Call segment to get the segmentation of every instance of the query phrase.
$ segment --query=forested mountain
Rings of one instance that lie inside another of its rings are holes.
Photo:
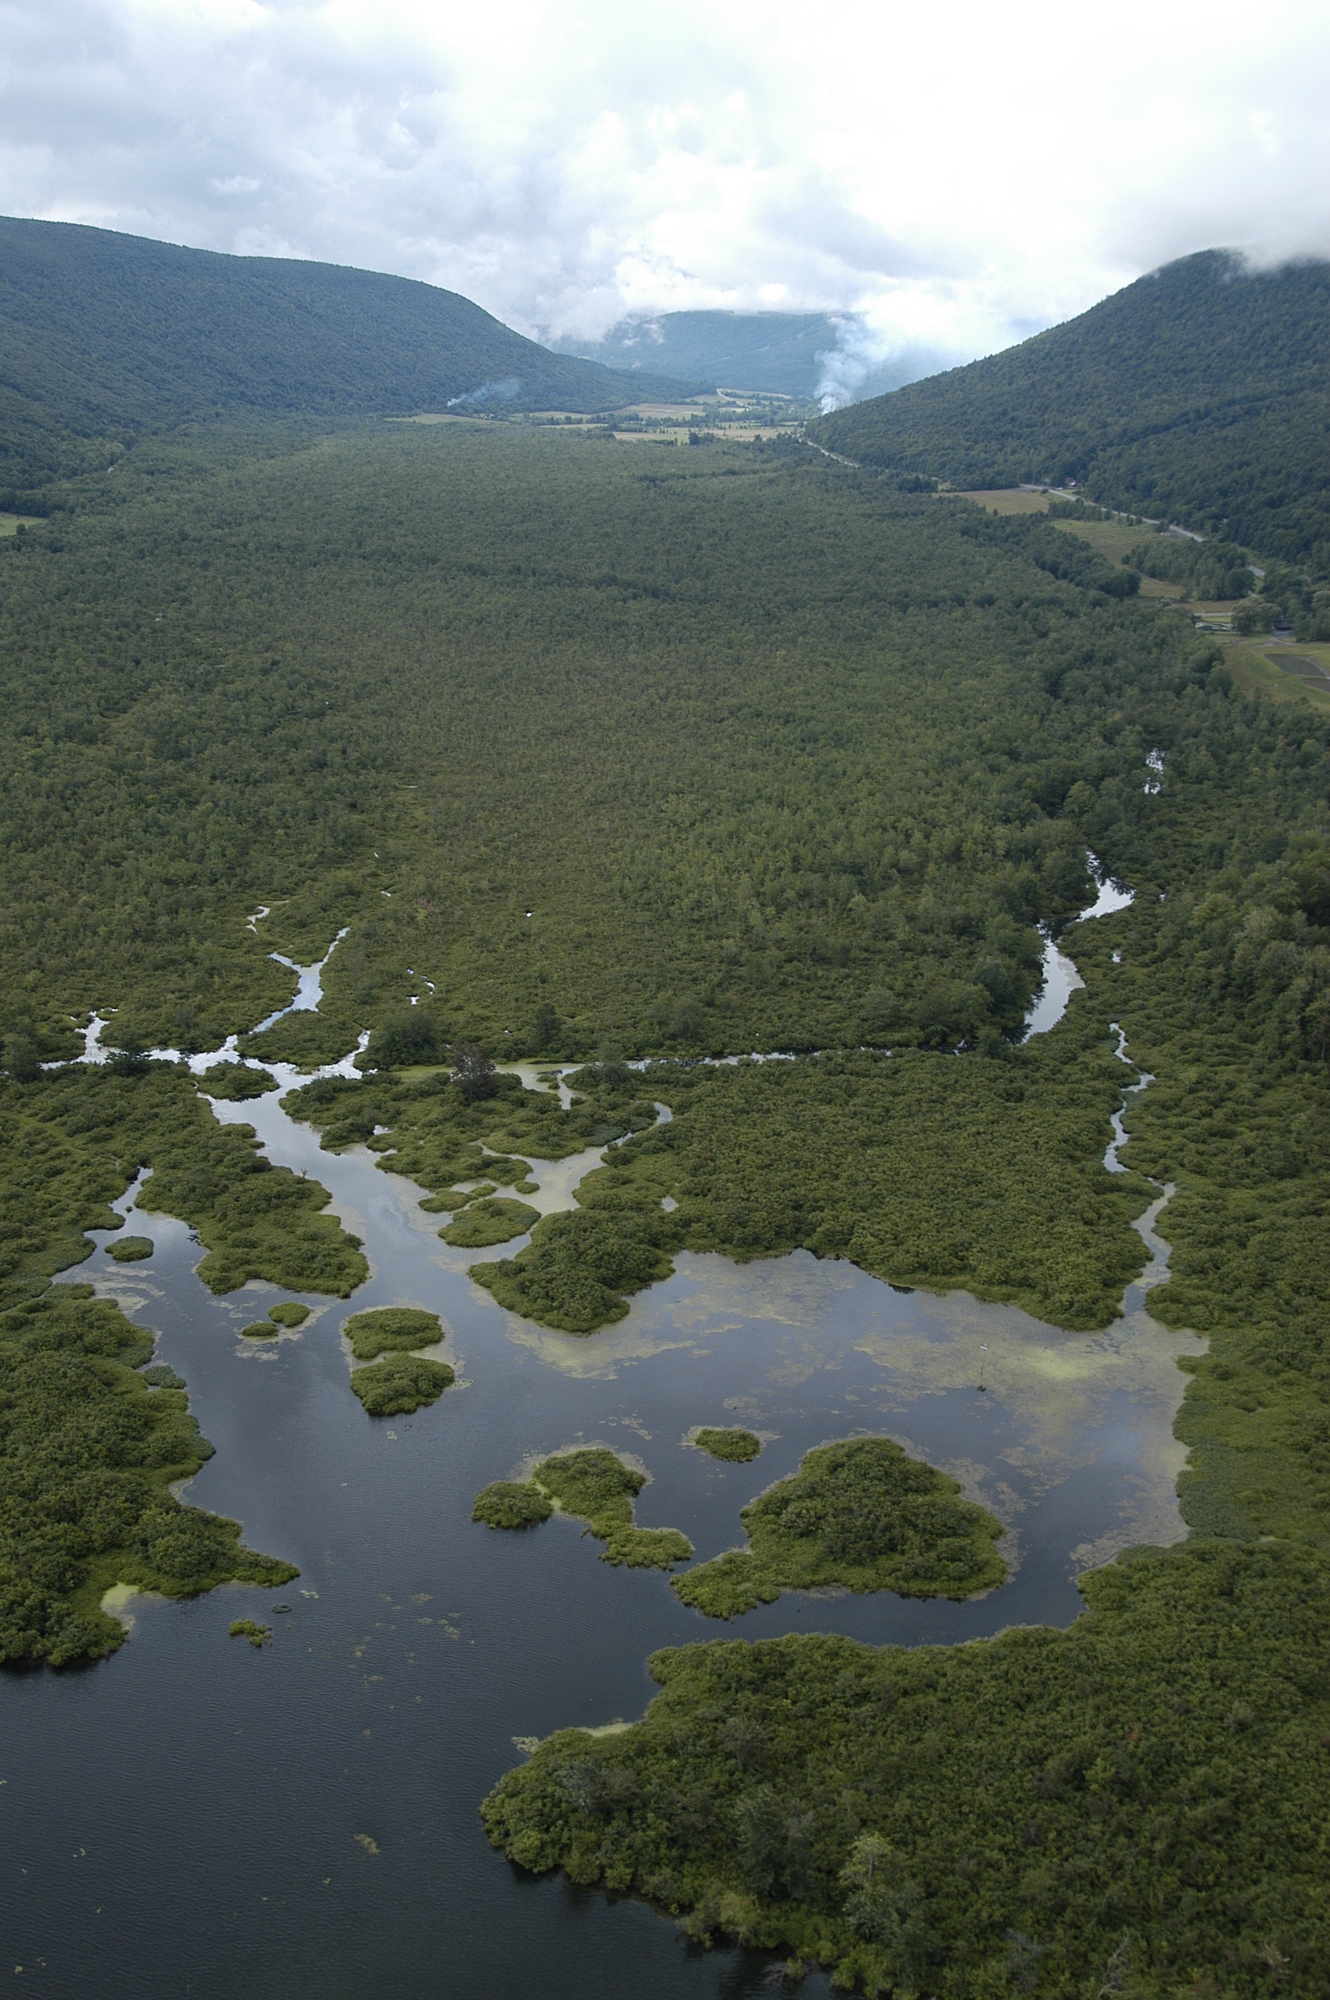
[[[860,461],[964,488],[996,488],[1032,480],[1077,481],[1095,500],[1155,517],[1164,516],[1277,557],[1330,569],[1330,263],[1303,262],[1268,271],[1249,271],[1230,253],[1212,250],[1167,265],[1067,323],[1002,353],[820,420],[812,433],[820,444]]]
[[[717,386],[786,395],[803,400],[814,399],[825,376],[825,357],[836,352],[855,316],[814,313],[700,310],[624,319],[597,341],[560,340],[552,343],[558,351],[635,372],[649,370],[706,381]],[[877,366],[864,376],[858,393],[872,395],[891,390],[928,371],[930,357],[918,352]]]
[[[468,407],[611,409],[636,395],[678,401],[685,385],[643,374],[627,389],[620,373],[548,352],[454,292],[389,275],[288,259],[227,256],[71,224],[0,218],[0,502],[56,478],[104,468],[143,430],[229,412],[405,415],[441,411],[459,398],[473,398]]]

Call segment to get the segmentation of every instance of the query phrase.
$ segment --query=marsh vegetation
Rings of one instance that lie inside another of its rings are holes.
[[[962,1498],[959,1485],[943,1473],[908,1456],[901,1446],[886,1438],[860,1438],[807,1452],[797,1473],[773,1486],[741,1511],[750,1546],[729,1551],[673,1580],[673,1589],[685,1603],[711,1617],[730,1618],[776,1599],[783,1590],[836,1587],[859,1593],[888,1589],[905,1596],[968,1596],[1002,1583],[1007,1567],[994,1548],[1003,1526],[982,1508]]]

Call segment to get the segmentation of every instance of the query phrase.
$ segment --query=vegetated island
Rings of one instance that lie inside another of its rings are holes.
[[[762,1441],[755,1433],[741,1427],[703,1427],[696,1432],[690,1440],[693,1445],[716,1459],[734,1462],[749,1462],[761,1453]]]
[[[117,1239],[106,1246],[108,1255],[117,1263],[127,1263],[145,1260],[153,1256],[154,1248],[152,1239],[141,1235],[128,1235]]]
[[[600,1559],[616,1566],[670,1569],[692,1556],[692,1543],[677,1529],[638,1529],[633,1522],[635,1497],[647,1483],[646,1476],[606,1448],[592,1447],[556,1454],[538,1464],[527,1482],[496,1481],[481,1491],[474,1504],[472,1519],[495,1528],[514,1529],[538,1525],[557,1509],[588,1522],[585,1532],[606,1543]]]
[[[253,1322],[241,1329],[242,1337],[250,1339],[270,1339],[277,1338],[281,1329],[293,1330],[301,1326],[309,1316],[310,1309],[296,1301],[278,1302],[271,1307],[266,1319]]]
[[[439,1230],[440,1239],[452,1246],[470,1248],[487,1247],[507,1241],[530,1230],[539,1219],[539,1212],[523,1201],[501,1197],[486,1197],[463,1206],[451,1222]]]
[[[888,1438],[860,1438],[816,1448],[805,1454],[798,1471],[743,1508],[741,1515],[751,1547],[728,1551],[671,1582],[683,1602],[707,1616],[729,1618],[776,1600],[783,1590],[839,1587],[860,1594],[889,1589],[903,1596],[965,1598],[1004,1582],[1008,1568],[993,1545],[1003,1532],[1002,1524],[978,1505],[964,1500],[957,1481],[910,1456]]]
[[[371,1417],[405,1415],[436,1401],[455,1380],[455,1371],[447,1364],[425,1357],[415,1351],[445,1339],[445,1330],[437,1314],[418,1308],[381,1308],[354,1315],[342,1327],[356,1361],[372,1365],[354,1367],[350,1385]]]
[[[181,1504],[169,1489],[194,1475],[213,1453],[191,1414],[181,1381],[167,1367],[142,1368],[151,1358],[154,1337],[85,1285],[38,1285],[0,1313],[0,1663],[45,1662],[57,1666],[104,1655],[123,1643],[125,1628],[100,1608],[105,1591],[118,1582],[171,1597],[199,1594],[228,1579],[274,1587],[299,1575],[294,1566],[240,1546],[240,1524]]]

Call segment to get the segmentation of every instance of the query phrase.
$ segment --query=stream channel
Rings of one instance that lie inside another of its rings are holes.
[[[363,1239],[373,1274],[351,1302],[304,1295],[314,1314],[298,1332],[255,1344],[239,1331],[280,1294],[261,1282],[218,1300],[193,1275],[200,1248],[183,1223],[133,1211],[129,1226],[155,1241],[151,1262],[117,1267],[103,1246],[76,1272],[160,1334],[154,1358],[179,1372],[215,1455],[187,1488],[190,1503],[242,1520],[248,1544],[299,1564],[299,1580],[274,1594],[230,1585],[193,1601],[129,1600],[129,1643],[86,1671],[13,1673],[0,1681],[0,1872],[4,1943],[16,1988],[68,2000],[235,2000],[317,1993],[321,1999],[732,2000],[769,1991],[770,1959],[742,1951],[700,1952],[645,1904],[522,1874],[485,1843],[476,1807],[530,1736],[638,1716],[653,1692],[646,1657],[660,1646],[825,1629],[876,1644],[956,1643],[1019,1623],[1069,1624],[1081,1607],[1075,1575],[1127,1545],[1181,1539],[1174,1484],[1184,1456],[1171,1431],[1185,1379],[1172,1360],[1190,1336],[1168,1334],[1143,1313],[1145,1287],[1163,1277],[1167,1251],[1141,1219],[1152,1261],[1106,1332],[1072,1335],[967,1295],[910,1293],[808,1252],[743,1266],[691,1253],[614,1328],[580,1340],[511,1317],[465,1275],[481,1253],[448,1250],[414,1188],[361,1149],[334,1156],[280,1110],[279,1095],[215,1107],[219,1119],[254,1125],[271,1159],[323,1182],[342,1221]],[[743,1540],[738,1510],[820,1442],[883,1432],[958,1478],[1006,1524],[1010,1581],[971,1603],[795,1593],[726,1626],[683,1608],[660,1573],[610,1568],[571,1519],[505,1535],[470,1522],[476,1491],[558,1447],[599,1442],[631,1455],[651,1477],[636,1506],[639,1525],[682,1528],[703,1560]],[[401,1302],[439,1311],[458,1385],[413,1418],[371,1421],[350,1391],[341,1323],[351,1312]],[[685,1444],[693,1426],[737,1422],[768,1440],[753,1464],[721,1464]],[[536,1166],[538,1207],[567,1206],[595,1154]],[[260,1651],[227,1635],[230,1620],[250,1615],[274,1627]],[[304,968],[297,1006],[318,1005],[318,980]],[[800,1991],[830,1993],[817,1974]]]

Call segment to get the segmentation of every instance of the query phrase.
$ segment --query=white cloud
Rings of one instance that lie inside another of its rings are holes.
[[[1125,0],[1111,16],[1046,0],[958,0],[946,10],[833,0],[812,13],[794,0],[644,0],[504,0],[486,9],[433,0],[0,0],[0,209],[98,224],[208,247],[356,263],[454,286],[524,330],[595,334],[623,316],[703,305],[862,311],[847,369],[919,350],[968,357],[1070,314],[1168,257],[1221,242],[1265,258],[1330,250],[1330,15],[1319,0],[1270,0],[1257,17],[1228,0]]]

